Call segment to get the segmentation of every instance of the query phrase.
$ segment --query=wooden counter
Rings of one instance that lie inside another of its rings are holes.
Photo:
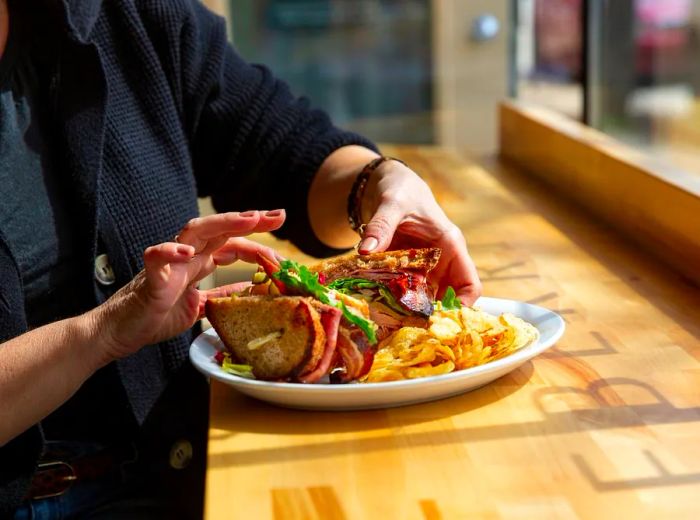
[[[384,150],[403,158],[428,180],[448,214],[464,230],[484,282],[484,295],[526,300],[557,311],[567,320],[567,332],[558,345],[501,379],[474,392],[433,403],[378,411],[343,413],[316,413],[281,409],[249,399],[220,384],[213,383],[205,513],[207,519],[343,519],[562,518],[700,518],[700,314],[700,291],[570,206],[537,182],[497,164],[480,164],[436,148],[399,147]]]

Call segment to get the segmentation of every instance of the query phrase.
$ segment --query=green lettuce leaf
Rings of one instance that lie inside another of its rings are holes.
[[[343,293],[356,292],[362,289],[373,289],[381,285],[379,282],[372,281],[360,278],[339,278],[329,283],[327,287],[331,288]]]
[[[307,267],[291,260],[285,260],[280,263],[280,269],[271,276],[283,282],[287,287],[298,290],[301,293],[310,295],[323,302],[328,304],[328,289],[319,282],[317,273],[312,273]]]
[[[340,301],[331,298],[331,288],[324,286],[319,282],[317,273],[313,273],[305,266],[291,260],[285,260],[280,263],[280,269],[271,276],[281,281],[288,287],[297,290],[298,292],[312,296],[323,303],[340,309],[347,321],[354,324],[363,331],[371,345],[377,343],[376,334],[376,323],[355,314],[347,308],[347,306]]]
[[[409,315],[410,313],[405,309],[399,303],[386,285],[380,282],[373,281],[360,278],[339,278],[328,284],[329,287],[343,293],[349,293],[358,292],[362,289],[375,289],[380,294],[378,300],[383,300],[390,309],[402,315]]]

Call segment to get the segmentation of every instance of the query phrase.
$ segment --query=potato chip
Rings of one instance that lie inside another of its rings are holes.
[[[430,333],[438,339],[444,341],[449,341],[455,338],[463,329],[460,322],[456,320],[451,316],[439,315],[434,314],[430,319],[430,325],[429,329]]]
[[[522,319],[510,314],[495,316],[474,307],[463,307],[459,309],[442,309],[439,304],[430,319],[428,328],[406,327],[397,330],[381,342],[376,353],[372,367],[363,381],[368,382],[394,381],[443,374],[483,364],[508,355],[536,340],[539,334],[536,328]]]
[[[409,379],[445,374],[453,371],[455,367],[454,362],[448,361],[436,366],[422,366],[410,368],[404,371],[405,376]]]

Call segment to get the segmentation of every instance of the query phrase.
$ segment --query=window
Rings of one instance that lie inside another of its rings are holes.
[[[515,45],[512,76],[515,95],[520,99],[548,107],[579,120],[647,153],[663,168],[700,174],[700,1],[685,0],[516,0],[514,4],[516,16]]]
[[[310,98],[314,105],[327,111],[338,125],[361,133],[376,141],[411,143],[430,143],[434,141],[432,115],[432,81],[430,36],[431,6],[429,0],[231,0],[230,17],[234,45],[247,60],[267,65],[279,77],[289,83],[295,95],[304,95]]]
[[[623,141],[647,150],[669,165],[700,174],[700,48],[698,39],[700,27],[700,2],[688,0],[617,0],[601,2],[594,2],[590,30],[596,39],[591,46],[591,70],[589,124]]]
[[[515,24],[514,33],[516,46],[513,60],[514,70],[514,93],[519,99],[550,108],[578,120],[583,120],[584,114],[583,102],[584,98],[583,82],[584,68],[584,32],[583,0],[521,0],[514,3]]]

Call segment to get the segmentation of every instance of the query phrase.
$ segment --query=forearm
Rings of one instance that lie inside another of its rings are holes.
[[[347,199],[354,181],[363,167],[373,159],[379,157],[377,153],[365,147],[352,145],[342,147],[336,150],[325,159],[313,180],[310,189],[308,199],[308,213],[312,228],[317,237],[328,246],[338,248],[352,247],[359,239],[358,235],[351,229],[348,223],[347,206]]]
[[[101,339],[97,336],[99,311],[85,314],[37,328],[0,345],[0,446],[4,445],[18,435],[47,416],[73,395],[87,378],[108,361],[100,344]]]

